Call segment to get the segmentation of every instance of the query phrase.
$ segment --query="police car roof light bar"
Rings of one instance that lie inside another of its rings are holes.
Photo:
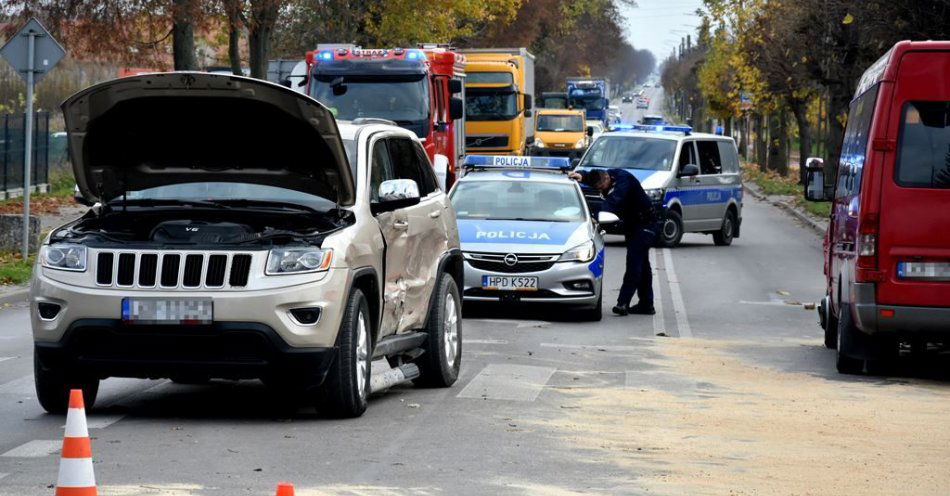
[[[525,169],[556,172],[566,172],[572,169],[570,161],[567,157],[510,156],[467,155],[462,162],[462,167],[467,170],[474,169]]]

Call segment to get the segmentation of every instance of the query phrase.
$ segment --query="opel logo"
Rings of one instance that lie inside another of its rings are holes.
[[[515,266],[518,262],[518,257],[516,254],[510,253],[504,256],[504,263],[508,266]]]

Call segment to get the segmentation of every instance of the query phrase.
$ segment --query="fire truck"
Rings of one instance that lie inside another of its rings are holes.
[[[308,70],[307,93],[325,105],[341,120],[351,120],[373,118],[388,120],[415,133],[420,139],[437,173],[446,172],[441,178],[447,190],[453,184],[465,150],[464,127],[464,56],[443,45],[421,45],[416,48],[368,49],[352,45],[318,45],[317,50],[308,52],[306,58]]]

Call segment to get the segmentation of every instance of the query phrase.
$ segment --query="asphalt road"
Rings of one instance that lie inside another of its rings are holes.
[[[290,408],[255,381],[189,386],[162,381],[107,379],[89,416],[96,475],[101,495],[272,495],[278,481],[294,482],[300,494],[384,495],[751,494],[947,494],[950,482],[946,461],[950,455],[950,372],[945,357],[931,351],[924,366],[913,366],[905,356],[891,377],[843,377],[834,372],[833,353],[822,346],[815,312],[804,307],[822,296],[820,237],[773,207],[746,197],[742,236],[730,247],[716,247],[709,236],[687,234],[681,247],[654,251],[658,316],[607,316],[598,324],[576,322],[558,308],[466,307],[462,377],[452,389],[425,389],[401,386],[374,397],[365,416],[352,420],[327,420],[308,407]],[[49,495],[55,482],[64,417],[44,414],[32,390],[30,330],[25,305],[0,308],[0,495]],[[607,254],[605,307],[611,306],[622,274],[623,249],[614,238]]]

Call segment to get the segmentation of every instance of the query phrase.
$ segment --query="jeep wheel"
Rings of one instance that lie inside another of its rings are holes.
[[[341,325],[338,338],[339,348],[337,359],[333,361],[321,390],[319,407],[328,414],[337,417],[359,417],[366,411],[369,391],[372,355],[370,342],[371,322],[366,298],[361,290],[355,288],[351,293]]]
[[[683,223],[681,215],[676,210],[670,210],[666,212],[666,216],[661,225],[661,229],[658,238],[658,245],[662,247],[674,247],[679,244],[683,235]]]
[[[723,220],[720,230],[712,233],[713,236],[714,244],[718,246],[729,246],[733,241],[737,222],[735,214],[730,208],[727,212]]]
[[[437,287],[436,299],[427,324],[428,336],[424,345],[425,352],[416,362],[421,371],[421,376],[413,381],[416,385],[432,387],[448,387],[454,384],[458,377],[461,362],[462,340],[461,301],[456,283],[450,275],[443,273]]]
[[[85,410],[91,410],[95,402],[99,387],[99,380],[95,378],[83,378],[76,374],[68,374],[52,369],[44,367],[38,358],[34,356],[34,373],[35,387],[39,404],[50,414],[62,414],[67,411],[70,389],[82,389]]]

